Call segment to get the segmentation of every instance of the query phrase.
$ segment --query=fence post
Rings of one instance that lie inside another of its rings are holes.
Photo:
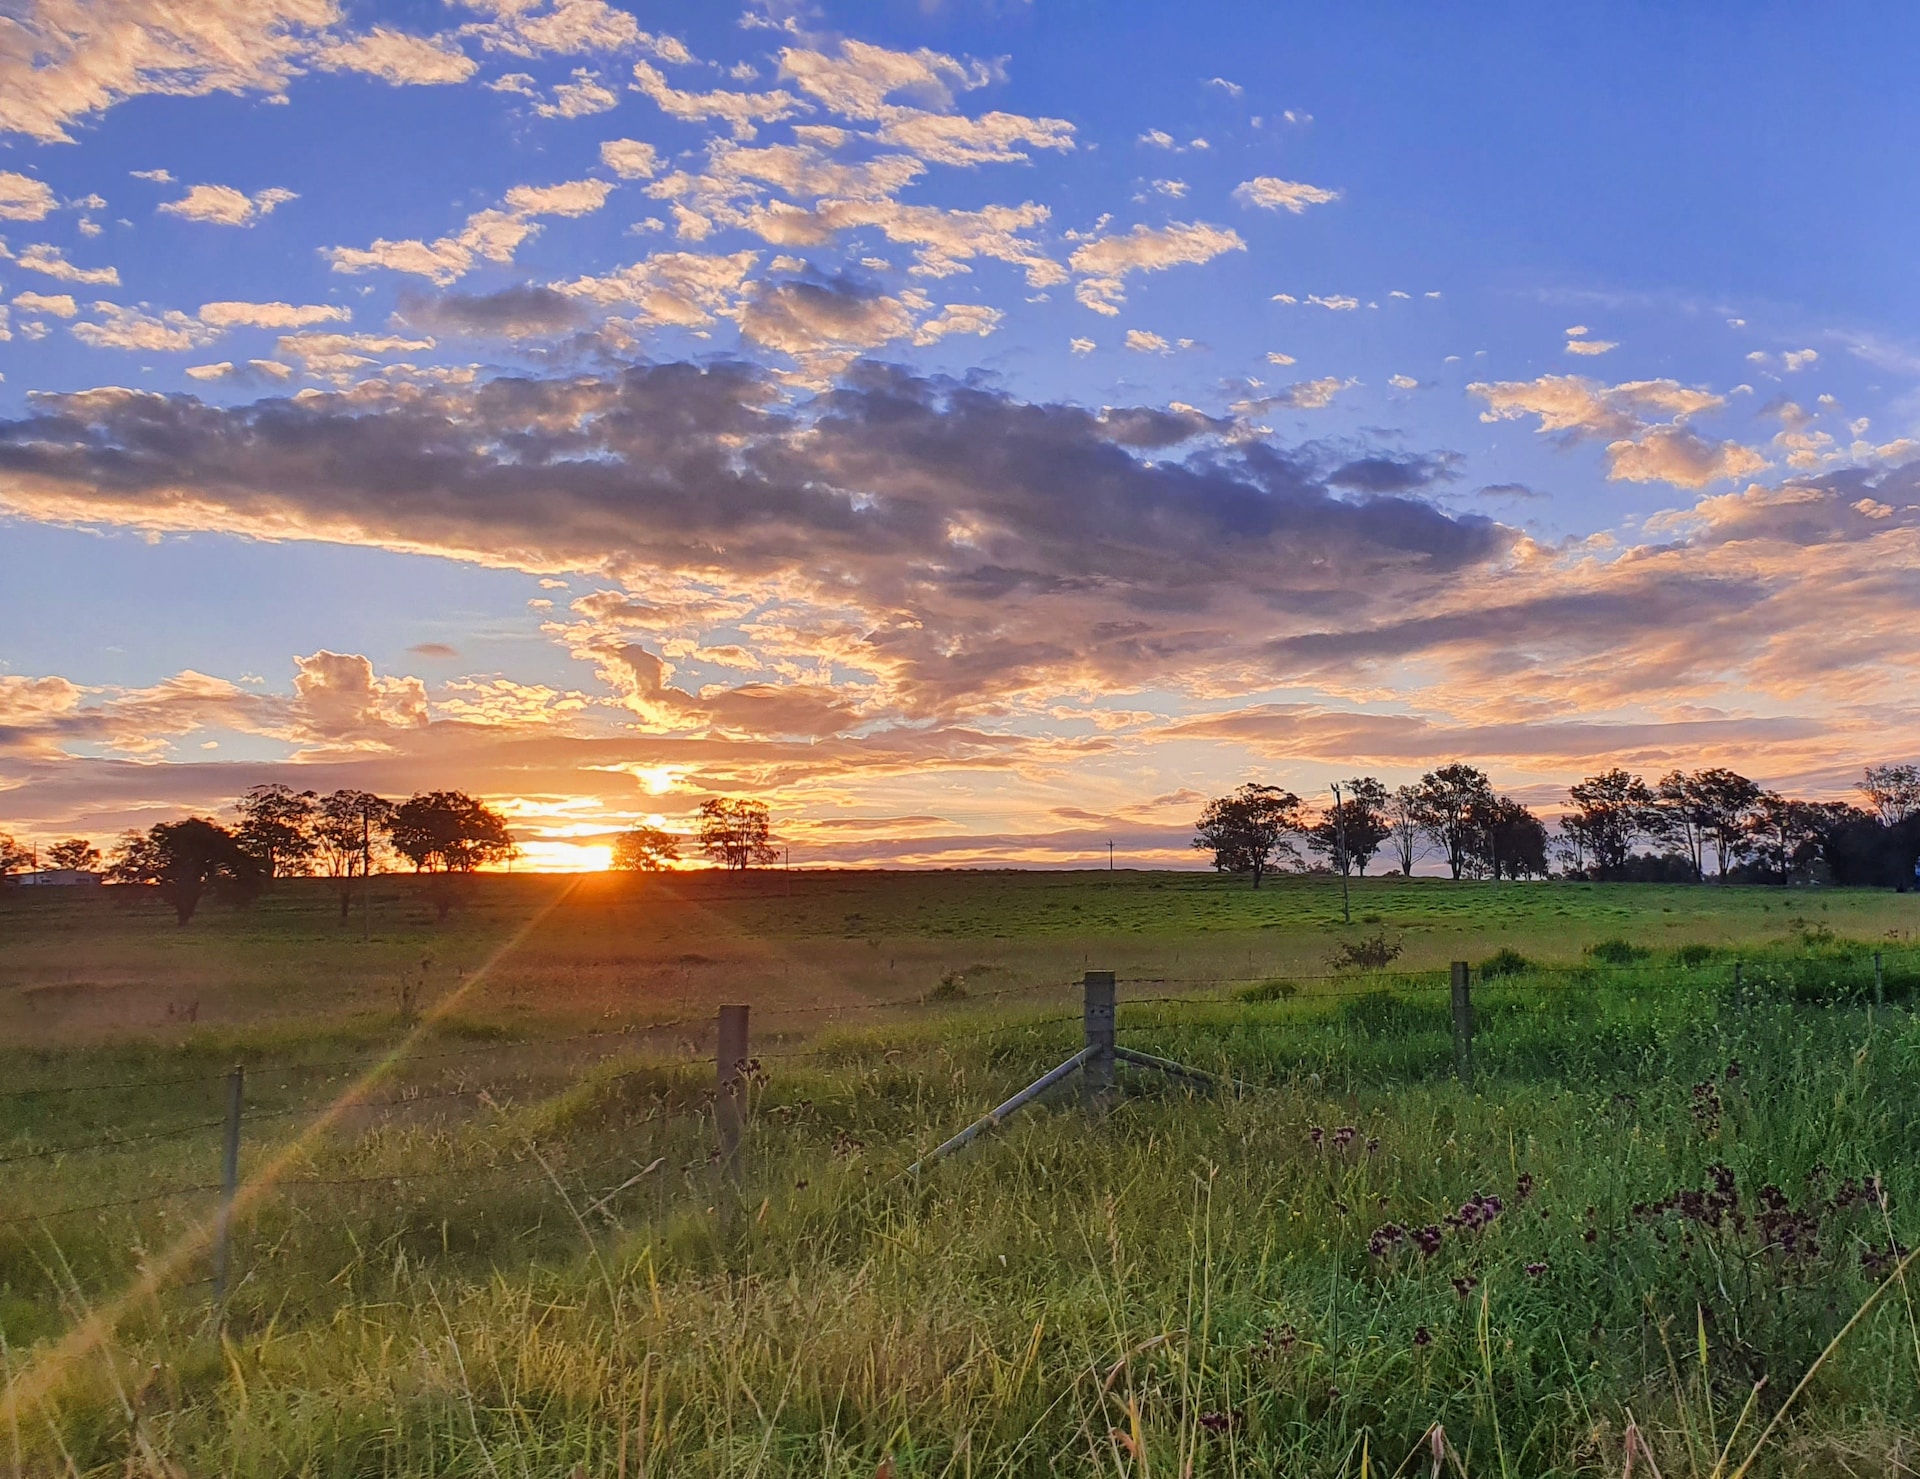
[[[222,1188],[215,1254],[214,1291],[216,1307],[224,1307],[229,1281],[231,1236],[234,1206],[237,1199],[240,1140],[244,1093],[244,1068],[235,1064],[228,1077],[228,1098],[222,1166]]]
[[[736,1175],[743,1114],[742,1083],[744,1066],[748,1059],[748,1007],[744,1005],[723,1005],[719,1008],[717,1028],[715,1117],[720,1160],[728,1177]]]
[[[1083,980],[1083,1011],[1084,1045],[1089,1054],[1083,1068],[1084,1098],[1089,1107],[1095,1107],[1109,1095],[1113,1087],[1115,1067],[1115,974],[1110,971],[1090,971],[1085,972]]]
[[[1884,1007],[1884,982],[1882,953],[1877,950],[1873,954],[1874,980],[1874,1003],[1877,1008]]]
[[[1471,1084],[1473,1074],[1472,1055],[1473,1022],[1468,962],[1454,961],[1451,966],[1451,995],[1454,1053],[1456,1074],[1462,1084]]]
[[[1744,995],[1742,976],[1742,963],[1737,960],[1733,963],[1733,994],[1736,1005],[1743,1008],[1747,1005]]]

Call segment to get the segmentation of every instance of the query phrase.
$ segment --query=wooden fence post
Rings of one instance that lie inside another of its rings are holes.
[[[236,1064],[231,1070],[228,1079],[228,1098],[222,1166],[222,1188],[215,1255],[214,1290],[216,1307],[223,1307],[228,1290],[233,1213],[237,1196],[240,1141],[244,1094],[244,1068]]]
[[[715,1116],[720,1160],[729,1178],[736,1175],[743,1117],[744,1069],[749,1056],[748,1007],[744,1005],[723,1005],[719,1008],[717,1027]]]
[[[1462,1084],[1471,1084],[1473,1074],[1472,1055],[1473,1020],[1470,993],[1469,967],[1466,961],[1454,961],[1451,967],[1451,993],[1453,1040],[1456,1075]]]
[[[1083,980],[1083,1011],[1084,1045],[1088,1055],[1084,1067],[1084,1097],[1089,1107],[1097,1106],[1111,1094],[1115,1073],[1115,974],[1110,971],[1086,971]]]

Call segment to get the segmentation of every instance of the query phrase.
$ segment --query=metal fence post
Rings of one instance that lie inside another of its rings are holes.
[[[1088,1106],[1096,1106],[1111,1093],[1115,1074],[1115,974],[1110,971],[1086,971],[1083,980],[1083,1010],[1084,1046],[1088,1054],[1084,1067],[1084,1094]]]
[[[744,1005],[723,1005],[719,1008],[717,1029],[715,1114],[720,1160],[729,1177],[736,1174],[743,1115],[743,1075],[748,1056],[748,1007]]]
[[[216,1306],[224,1306],[229,1282],[231,1237],[234,1207],[237,1198],[240,1142],[244,1095],[244,1068],[236,1064],[231,1070],[228,1079],[228,1099],[222,1167],[222,1188],[215,1255],[214,1288]]]
[[[1454,1054],[1456,1074],[1462,1084],[1470,1084],[1473,1076],[1472,1051],[1473,1020],[1470,993],[1469,965],[1466,961],[1453,961],[1451,967],[1451,996]]]

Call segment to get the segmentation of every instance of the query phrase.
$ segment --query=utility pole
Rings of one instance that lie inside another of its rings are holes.
[[[363,796],[361,803],[363,828],[362,865],[363,897],[363,943],[370,943],[371,874],[370,869],[370,809]]]
[[[1108,844],[1109,848],[1109,872],[1115,871],[1114,856],[1114,843],[1111,839]]]
[[[1344,812],[1339,783],[1331,785],[1335,803],[1336,837],[1342,884],[1343,921],[1347,924],[1351,923],[1349,883],[1349,862],[1344,825]]]

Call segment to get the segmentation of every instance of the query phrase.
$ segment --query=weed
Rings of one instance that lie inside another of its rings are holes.
[[[1383,970],[1402,954],[1403,946],[1399,941],[1390,941],[1383,930],[1377,930],[1372,934],[1341,943],[1330,958],[1331,967],[1337,971],[1352,969],[1374,971]]]

